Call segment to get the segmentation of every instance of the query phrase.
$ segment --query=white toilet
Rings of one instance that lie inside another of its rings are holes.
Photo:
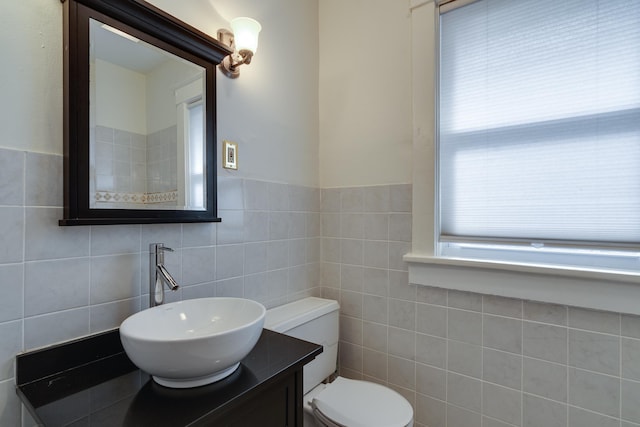
[[[264,328],[308,341],[323,345],[323,353],[304,367],[304,427],[322,426],[333,427],[413,427],[413,409],[407,400],[398,393],[386,387],[371,382],[347,379],[338,376],[333,382],[327,384],[321,383],[336,371],[339,328],[339,304],[333,300],[311,297],[267,310]]]

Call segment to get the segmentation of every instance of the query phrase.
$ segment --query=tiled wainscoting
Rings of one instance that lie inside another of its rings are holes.
[[[62,216],[62,156],[0,149],[0,290],[0,427],[33,425],[27,414],[23,416],[14,388],[14,356],[19,352],[117,327],[125,317],[148,306],[148,244],[161,241],[176,251],[165,256],[166,266],[182,286],[177,293],[166,292],[168,301],[207,296],[242,296],[260,301],[269,307],[311,295],[319,295],[320,257],[320,191],[315,188],[225,177],[219,178],[218,205],[222,223],[60,227],[57,222]]]
[[[640,317],[454,291],[408,284],[407,269],[400,259],[408,251],[411,234],[411,209],[410,186],[322,189],[322,295],[341,301],[340,372],[345,376],[378,382],[394,388],[410,400],[415,408],[417,426],[442,427],[636,427],[640,425]]]
[[[167,293],[169,300],[218,295],[248,297],[272,306],[309,295],[320,295],[341,301],[340,365],[342,375],[376,381],[394,387],[411,401],[416,411],[416,425],[434,427],[640,427],[640,317],[408,285],[407,269],[401,258],[411,246],[411,185],[393,185],[356,188],[322,189],[225,177],[219,179],[219,212],[223,223],[208,224],[59,227],[56,221],[62,217],[62,156],[0,149],[0,293],[0,425],[9,427],[33,424],[22,411],[14,390],[14,356],[18,352],[116,327],[123,319],[147,306],[148,243],[163,242],[177,251],[166,256],[167,267],[183,286],[177,294]]]
[[[176,206],[177,198],[177,128],[175,125],[148,135],[139,134],[102,126],[95,126],[95,141],[92,146],[96,149],[91,151],[90,188],[90,203],[97,208],[142,209],[152,209],[156,206]]]

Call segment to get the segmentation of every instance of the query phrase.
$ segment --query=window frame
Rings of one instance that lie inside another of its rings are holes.
[[[437,50],[439,14],[437,0],[410,0],[410,8],[412,23],[412,65],[413,121],[413,158],[426,160],[413,162],[413,219],[411,252],[404,257],[409,269],[409,280],[411,284],[431,286],[496,295],[634,314],[640,314],[640,272],[620,271],[552,265],[450,258],[438,256],[437,247],[438,241],[437,172],[437,146],[436,142],[437,110]],[[462,3],[469,3],[465,0],[457,0]]]

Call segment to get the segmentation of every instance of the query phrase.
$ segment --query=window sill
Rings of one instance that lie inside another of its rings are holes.
[[[523,299],[633,314],[640,314],[640,273],[610,270],[561,267],[553,266],[438,257],[409,253],[403,258],[409,265],[409,283]]]

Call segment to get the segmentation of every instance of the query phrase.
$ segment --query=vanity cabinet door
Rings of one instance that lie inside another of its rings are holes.
[[[206,424],[210,426],[239,427],[302,427],[302,371],[296,371],[266,388],[255,397],[231,410],[217,420]]]

